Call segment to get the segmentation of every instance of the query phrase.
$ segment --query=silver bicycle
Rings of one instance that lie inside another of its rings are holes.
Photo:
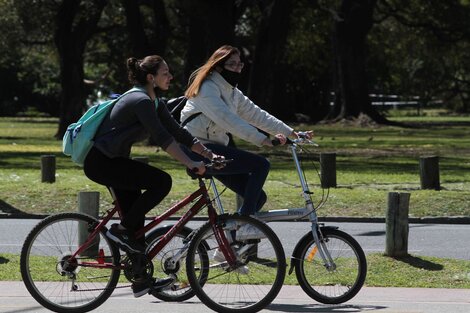
[[[299,158],[299,153],[308,152],[304,147],[318,145],[305,137],[301,132],[298,139],[289,140],[287,144],[293,159],[302,190],[302,196],[305,201],[305,206],[301,208],[288,209],[259,212],[255,217],[264,222],[280,220],[300,220],[306,218],[310,221],[311,229],[298,242],[291,256],[291,266],[288,273],[292,274],[294,269],[299,283],[303,290],[313,299],[324,304],[338,304],[348,301],[360,291],[365,281],[367,270],[367,263],[365,255],[361,247],[353,237],[334,226],[326,226],[318,221],[317,209],[312,200],[312,195]]]
[[[367,270],[367,264],[365,254],[356,240],[348,234],[333,226],[326,226],[318,221],[317,209],[312,200],[312,195],[299,159],[299,154],[307,151],[306,146],[315,146],[314,142],[305,138],[300,138],[293,140],[289,140],[287,145],[292,155],[302,190],[302,196],[305,201],[305,206],[301,208],[274,210],[256,213],[255,217],[264,222],[284,220],[301,220],[306,218],[310,221],[311,229],[298,241],[291,257],[291,265],[288,273],[292,274],[294,270],[298,281],[302,289],[313,299],[323,304],[337,304],[345,302],[354,297],[361,289],[365,281]],[[183,282],[180,285],[153,295],[165,301],[182,301],[191,298],[194,294],[190,285]],[[214,180],[211,176],[208,181],[213,194],[212,199],[218,208],[220,214],[224,214],[224,207],[220,198],[220,194]],[[181,257],[175,262],[176,256],[185,256],[187,248],[184,244],[175,246],[171,253],[172,263],[184,264],[185,258]],[[248,260],[260,260],[256,247],[256,243],[252,243],[249,249],[243,250],[244,258]],[[179,234],[183,242],[189,237],[190,232]],[[162,259],[160,264],[166,264],[169,260]]]

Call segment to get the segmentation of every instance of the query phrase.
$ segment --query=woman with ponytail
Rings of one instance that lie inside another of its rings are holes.
[[[180,144],[185,146],[196,154],[209,159],[216,157],[198,140],[176,122],[168,111],[165,105],[159,105],[156,96],[156,88],[164,91],[168,90],[172,77],[167,64],[160,56],[152,55],[139,60],[135,58],[127,59],[128,78],[135,91],[122,96],[114,106],[101,125],[95,138],[94,146],[88,154],[84,163],[84,171],[88,178],[97,183],[113,188],[123,214],[121,224],[113,224],[107,233],[108,237],[119,245],[121,249],[131,254],[145,252],[145,240],[137,241],[134,232],[144,226],[145,214],[161,202],[171,189],[172,183],[171,176],[162,170],[130,158],[131,149],[134,144],[144,140],[149,137],[168,154],[188,168],[197,170],[200,175],[206,171],[203,162],[193,160],[182,151]],[[168,278],[155,281],[135,281],[132,286],[135,297],[139,297],[147,293],[151,290],[158,290],[170,284],[173,280]]]

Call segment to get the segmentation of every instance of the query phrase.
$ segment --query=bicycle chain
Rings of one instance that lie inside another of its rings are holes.
[[[91,289],[75,290],[70,290],[73,292],[87,292],[94,291],[109,290],[120,289],[124,288],[128,288],[132,286],[133,285],[128,285],[124,286],[119,286],[112,288],[99,288]]]

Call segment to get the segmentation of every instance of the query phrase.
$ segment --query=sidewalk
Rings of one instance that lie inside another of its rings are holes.
[[[355,298],[346,303],[338,305],[326,305],[317,303],[306,295],[299,286],[284,286],[280,293],[272,304],[260,312],[294,312],[298,313],[307,312],[376,312],[389,313],[393,312],[434,313],[470,313],[470,290],[460,289],[395,288],[380,288],[364,287]],[[164,312],[185,313],[190,312],[199,313],[212,311],[205,307],[196,297],[182,303],[169,303],[163,302],[151,296],[146,296],[134,300],[130,290],[121,289],[116,291],[105,303],[92,312],[107,313],[137,313]],[[39,305],[28,293],[22,282],[0,282],[0,313],[41,313],[50,312]]]

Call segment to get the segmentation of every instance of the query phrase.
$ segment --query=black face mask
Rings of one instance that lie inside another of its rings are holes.
[[[223,69],[220,73],[223,78],[231,85],[235,88],[238,84],[240,79],[241,73],[236,72],[228,70],[224,68]]]

